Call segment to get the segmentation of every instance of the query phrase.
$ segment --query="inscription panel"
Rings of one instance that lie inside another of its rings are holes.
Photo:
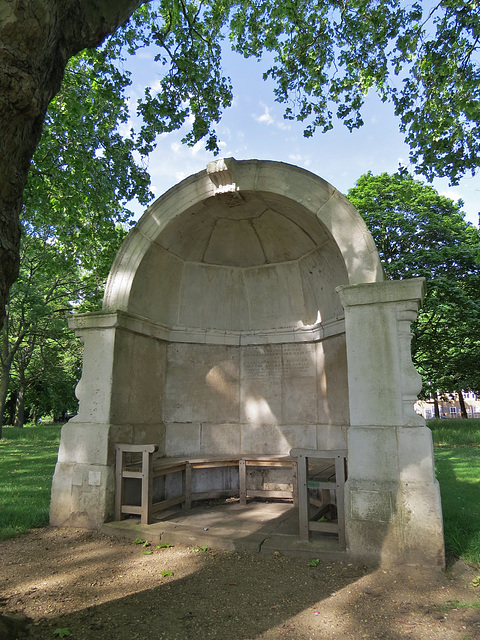
[[[239,407],[238,348],[216,345],[171,344],[168,348],[167,374],[165,388],[165,399],[164,418],[166,422],[188,423],[193,422],[228,422],[239,423]]]
[[[248,347],[242,348],[242,378],[250,380],[261,380],[266,381],[281,378],[282,372],[282,349],[281,345],[268,345],[270,346]]]
[[[244,347],[242,351],[242,377],[246,379],[264,380],[282,377],[282,375],[296,377],[316,377],[316,353],[314,344],[285,344],[254,347]]]
[[[265,424],[276,424],[282,421],[282,405],[281,401],[282,383],[282,345],[267,345],[261,346],[243,347],[241,361],[241,390],[240,409],[241,421],[250,423]]]
[[[283,371],[285,376],[298,377],[316,377],[316,356],[315,345],[311,344],[289,344],[283,346]]]
[[[241,421],[260,424],[294,424],[315,422],[317,418],[316,348],[314,344],[285,344],[281,345],[243,346],[241,358],[241,398],[240,403]]]

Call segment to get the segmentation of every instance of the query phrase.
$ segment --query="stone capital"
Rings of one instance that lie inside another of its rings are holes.
[[[336,288],[344,308],[366,305],[415,302],[416,310],[420,308],[424,295],[426,287],[425,282],[425,278],[413,278],[409,279],[396,281],[391,280],[380,282],[364,283],[348,285],[343,285]]]

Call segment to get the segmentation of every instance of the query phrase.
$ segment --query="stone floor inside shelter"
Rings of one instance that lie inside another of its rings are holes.
[[[298,509],[290,503],[250,501],[246,506],[240,505],[239,501],[234,499],[221,502],[198,503],[189,511],[180,508],[170,509],[159,514],[151,525],[141,525],[138,517],[104,524],[101,529],[103,533],[114,536],[143,539],[153,543],[184,544],[193,546],[263,553],[279,552],[286,555],[310,558],[322,558],[330,560],[340,560],[346,558],[345,550],[340,547],[336,535],[310,532],[310,541],[303,541],[299,539]]]

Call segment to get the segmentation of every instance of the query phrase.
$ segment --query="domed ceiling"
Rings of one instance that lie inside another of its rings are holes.
[[[275,198],[270,194],[250,193],[220,194],[211,198],[179,215],[162,233],[156,241],[165,249],[184,260],[224,266],[249,267],[297,260],[327,242],[329,238],[318,220],[306,212],[300,215],[297,207],[288,204],[285,199]]]
[[[183,327],[203,331],[253,333],[318,326],[322,322],[342,316],[343,312],[335,287],[348,282],[345,266],[337,246],[319,220],[299,205],[279,196],[256,192],[219,194],[193,206],[174,218],[154,239],[137,272],[128,310],[170,327]]]

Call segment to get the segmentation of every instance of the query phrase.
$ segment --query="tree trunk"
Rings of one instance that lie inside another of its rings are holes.
[[[40,139],[43,122],[49,103],[59,90],[68,60],[84,48],[97,46],[120,26],[144,0],[28,0],[11,0],[0,4],[0,330],[3,324],[9,289],[18,275],[20,236],[19,218],[22,205],[22,197],[32,157]]]
[[[10,380],[10,374],[13,358],[12,350],[10,347],[8,332],[8,317],[1,334],[0,369],[0,437],[2,437],[2,432],[3,418]]]
[[[8,404],[8,420],[7,424],[9,425],[13,425],[14,423],[15,418],[16,396],[16,392],[15,392],[10,395],[10,398]]]
[[[24,382],[19,384],[19,390],[17,396],[16,406],[15,427],[18,428],[24,428],[24,421],[25,413],[24,409],[25,403],[24,404],[25,398],[25,386]]]
[[[434,414],[436,419],[438,419],[440,418],[439,405],[438,400],[438,396],[435,392],[434,399]]]
[[[9,377],[10,367],[5,367],[2,362],[0,377],[0,439],[2,436],[3,414],[4,414],[6,401],[8,392],[9,382]]]
[[[462,390],[458,390],[459,404],[460,404],[461,416],[462,418],[467,419],[468,417],[464,398]]]
[[[2,435],[3,416],[10,382],[10,378],[12,363],[25,334],[23,330],[13,345],[9,341],[9,318],[7,313],[4,319],[4,325],[0,335],[1,340],[0,359],[0,438]]]

